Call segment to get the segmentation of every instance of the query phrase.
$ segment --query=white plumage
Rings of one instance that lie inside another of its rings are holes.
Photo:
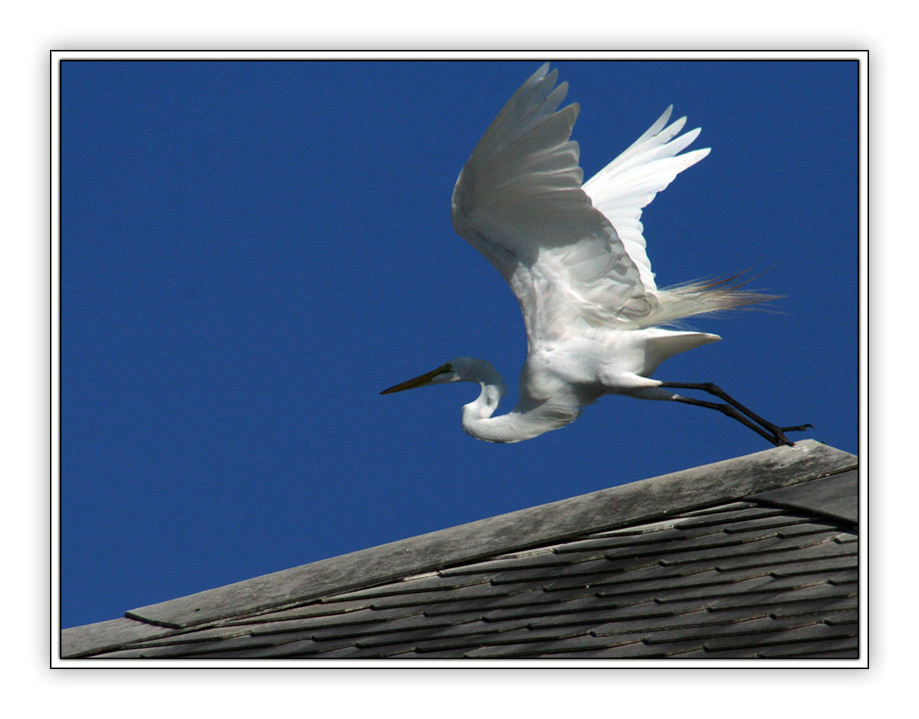
[[[699,128],[681,135],[685,117],[668,125],[671,107],[633,144],[585,184],[579,162],[579,146],[569,139],[579,110],[575,103],[558,110],[567,93],[567,83],[556,86],[557,71],[550,72],[546,63],[517,90],[479,141],[457,180],[451,204],[454,229],[492,263],[507,281],[521,305],[528,341],[528,356],[521,375],[519,404],[507,415],[492,416],[505,390],[499,374],[487,361],[460,357],[431,372],[390,388],[383,393],[448,382],[471,381],[482,385],[478,399],[463,408],[463,428],[474,437],[493,442],[520,442],[576,420],[581,408],[606,394],[622,394],[644,399],[674,400],[721,410],[776,444],[790,444],[782,432],[803,427],[781,428],[758,417],[714,386],[665,383],[650,377],[660,363],[672,355],[721,339],[716,335],[661,327],[686,317],[753,304],[770,298],[723,282],[689,283],[658,290],[647,254],[641,219],[642,209],[681,172],[707,156],[708,148],[682,153],[699,135]],[[668,391],[667,387],[699,389],[721,397],[726,403],[697,401]]]

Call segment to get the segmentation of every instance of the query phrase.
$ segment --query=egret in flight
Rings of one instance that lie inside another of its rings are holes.
[[[575,103],[558,110],[567,93],[567,82],[556,86],[557,71],[544,64],[516,91],[480,140],[458,177],[452,197],[452,219],[455,230],[499,270],[516,296],[522,309],[529,351],[519,381],[519,403],[510,413],[493,416],[506,388],[499,373],[486,361],[461,356],[423,375],[384,390],[383,394],[429,385],[466,381],[480,384],[481,394],[462,409],[462,427],[472,436],[485,441],[507,443],[530,439],[573,422],[585,406],[608,394],[655,400],[668,400],[717,410],[749,427],[775,445],[791,445],[784,432],[805,430],[809,425],[782,428],[761,418],[711,383],[676,383],[651,378],[658,366],[673,355],[719,340],[719,335],[667,328],[683,318],[759,303],[773,298],[741,288],[729,280],[689,283],[658,289],[652,273],[640,218],[642,209],[680,173],[707,156],[708,148],[681,153],[699,135],[699,128],[681,135],[685,117],[668,125],[671,107],[626,150],[585,184],[579,162],[579,146],[569,139],[580,107]],[[717,397],[719,402],[690,398],[670,390],[701,390]]]

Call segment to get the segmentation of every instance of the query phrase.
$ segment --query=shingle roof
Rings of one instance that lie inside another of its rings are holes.
[[[796,444],[617,487],[348,554],[127,612],[124,618],[62,631],[61,653],[64,658],[517,658],[858,658],[858,458],[809,439]]]

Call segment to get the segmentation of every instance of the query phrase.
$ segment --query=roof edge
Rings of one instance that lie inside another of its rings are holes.
[[[746,499],[758,502],[821,515],[853,524],[858,525],[858,469],[852,469],[829,477],[808,482],[806,489],[800,484],[783,487],[747,496]]]
[[[60,632],[60,654],[62,658],[76,658],[113,649],[138,641],[144,641],[171,634],[175,630],[122,617],[115,619],[64,629]]]
[[[482,558],[562,541],[571,536],[633,524],[769,490],[818,479],[857,467],[858,457],[813,440],[802,440],[793,446],[777,448],[672,473],[469,523],[318,561],[132,610],[125,617],[161,627],[183,628],[311,600],[328,593],[352,591]]]

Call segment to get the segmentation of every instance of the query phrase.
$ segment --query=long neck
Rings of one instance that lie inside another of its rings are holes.
[[[563,409],[552,403],[533,404],[522,397],[517,407],[510,413],[496,417],[492,416],[505,392],[505,386],[500,375],[489,363],[483,363],[465,379],[479,383],[481,389],[480,396],[473,402],[462,407],[462,426],[466,432],[477,439],[490,442],[509,443],[530,439],[551,430],[557,429],[574,420],[578,414],[577,408]]]

